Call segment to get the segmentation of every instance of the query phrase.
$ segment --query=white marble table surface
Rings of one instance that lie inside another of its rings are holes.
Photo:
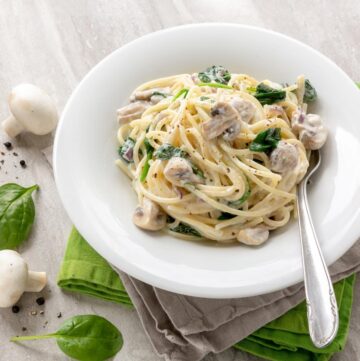
[[[261,26],[288,34],[316,48],[332,59],[354,79],[360,80],[360,2],[356,0],[330,1],[322,0],[304,0],[300,1],[280,0],[95,0],[0,0],[0,117],[5,118],[8,113],[6,98],[12,86],[25,81],[34,83],[45,89],[55,98],[60,113],[74,88],[84,75],[99,61],[113,50],[142,35],[166,27],[187,23],[213,21],[233,22]],[[28,294],[21,299],[19,314],[14,314],[8,309],[0,309],[0,361],[61,361],[68,360],[51,340],[46,340],[18,345],[7,342],[11,335],[44,333],[54,331],[62,320],[77,314],[96,313],[108,318],[120,328],[124,336],[124,347],[115,359],[120,361],[156,361],[161,360],[154,352],[142,329],[135,311],[126,309],[114,304],[76,294],[63,293],[56,285],[56,277],[63,254],[66,240],[71,224],[58,198],[51,169],[40,150],[52,143],[52,137],[21,136],[14,143],[16,156],[6,150],[2,143],[8,139],[0,133],[0,151],[4,151],[6,155],[0,155],[1,164],[0,177],[1,184],[5,182],[17,182],[23,185],[39,184],[41,189],[35,196],[37,213],[36,222],[30,238],[21,248],[22,253],[33,267],[48,271],[49,283],[43,294],[47,298],[43,307],[35,305],[36,294]],[[344,352],[334,357],[334,361],[354,361],[360,359],[360,279],[357,284],[349,341]],[[205,361],[259,360],[235,350],[229,350],[219,355],[209,355]],[[25,170],[19,166],[20,159],[25,159],[28,165]],[[33,310],[38,310],[38,315],[30,315]],[[58,311],[62,313],[62,319],[57,318]],[[43,315],[39,314],[40,309],[45,311]]]

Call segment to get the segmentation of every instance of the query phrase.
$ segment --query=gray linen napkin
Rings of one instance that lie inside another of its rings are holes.
[[[209,299],[186,296],[159,289],[144,283],[114,268],[118,272],[137,311],[143,326],[155,349],[159,355],[164,357],[166,361],[198,361],[211,352],[218,353],[232,346],[269,322],[279,317],[304,300],[304,289],[301,283],[276,292],[254,297],[234,299]],[[334,283],[360,270],[360,240],[351,249],[330,267],[330,273]],[[48,162],[52,167],[52,147],[41,150]]]
[[[134,304],[146,332],[158,354],[164,357],[166,361],[198,361],[211,352],[218,353],[232,346],[269,322],[279,317],[304,300],[304,289],[301,283],[276,292],[254,297],[235,299],[206,299],[181,295],[159,289],[135,279],[116,269],[120,276]],[[330,267],[330,273],[334,283],[360,270],[360,240],[342,257]]]

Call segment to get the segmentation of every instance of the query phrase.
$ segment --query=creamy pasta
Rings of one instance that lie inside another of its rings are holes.
[[[295,212],[296,186],[303,178],[308,168],[308,158],[311,150],[320,148],[325,142],[327,133],[319,116],[315,114],[306,114],[308,102],[316,99],[316,92],[308,80],[300,75],[294,85],[281,85],[267,80],[259,81],[246,74],[231,74],[221,66],[213,66],[200,73],[177,75],[153,80],[137,87],[130,98],[130,103],[118,110],[119,131],[117,135],[120,146],[119,150],[120,158],[116,163],[131,180],[132,186],[137,194],[139,204],[135,211],[133,220],[136,225],[150,231],[164,230],[176,236],[186,239],[206,238],[220,242],[232,242],[237,241],[250,245],[258,245],[267,240],[271,230],[284,226]]]

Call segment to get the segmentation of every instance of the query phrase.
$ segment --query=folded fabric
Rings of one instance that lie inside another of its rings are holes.
[[[106,260],[99,255],[82,237],[74,227],[70,234],[65,254],[58,277],[58,285],[65,290],[78,292],[126,305],[132,305],[131,301],[118,275],[109,265]]]
[[[210,300],[173,294],[150,286],[121,273],[122,283],[117,272],[98,254],[94,251],[74,228],[70,235],[64,258],[58,278],[58,285],[67,290],[83,293],[129,306],[134,303],[145,329],[158,353],[171,361],[186,361],[199,360],[211,351],[218,352],[233,345],[237,348],[266,359],[277,361],[289,360],[296,361],[328,361],[332,354],[343,349],[346,342],[350,318],[355,275],[348,276],[359,269],[360,242],[330,268],[335,280],[344,279],[335,284],[335,291],[339,307],[340,325],[338,334],[333,343],[326,348],[319,350],[312,345],[307,328],[306,306],[304,302],[300,303],[304,297],[302,285],[296,285],[284,290],[261,296],[241,299],[219,300]]]

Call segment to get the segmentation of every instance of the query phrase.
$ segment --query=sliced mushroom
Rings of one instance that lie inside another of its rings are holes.
[[[240,115],[243,122],[248,123],[252,119],[255,114],[256,109],[254,105],[250,102],[239,97],[234,97],[231,101],[231,105],[237,110]]]
[[[295,169],[299,161],[299,153],[295,145],[288,143],[285,141],[279,141],[277,147],[271,153],[270,158],[270,162],[271,170],[278,173],[282,174],[287,173],[292,170]]]
[[[267,118],[277,117],[285,120],[286,121],[290,124],[290,122],[286,113],[282,107],[278,105],[273,105],[265,105],[264,108],[264,113],[266,118],[269,119]]]
[[[297,109],[297,110],[292,113],[291,122],[292,129],[297,136],[301,130],[306,126],[306,113],[300,108]]]
[[[238,235],[237,238],[238,241],[247,245],[254,246],[259,245],[265,242],[269,237],[269,231],[266,227],[262,226],[259,226],[251,228],[246,228],[242,230],[240,230]]]
[[[139,227],[146,230],[155,231],[162,229],[166,224],[166,215],[156,203],[145,197],[143,200],[142,206],[138,206],[135,210],[133,217],[133,223]]]
[[[189,161],[183,158],[177,157],[172,157],[168,162],[164,170],[164,174],[166,179],[173,184],[179,186],[184,186],[185,183],[203,183],[203,181],[200,177],[195,174],[193,170]]]
[[[227,141],[233,141],[240,132],[241,130],[241,123],[239,122],[235,122],[234,125],[225,130],[223,134],[223,138]]]
[[[311,150],[320,149],[324,144],[327,138],[327,129],[324,127],[323,122],[320,116],[316,114],[306,114],[301,110],[299,109],[293,113],[292,118],[292,128],[294,131],[299,136],[299,140],[304,144],[305,148]]]
[[[234,139],[240,131],[241,128],[240,123],[240,115],[238,111],[230,104],[225,102],[217,102],[213,107],[211,111],[211,119],[202,124],[202,130],[205,137],[208,140],[214,139],[222,134],[230,128],[232,128],[229,133],[228,139]]]
[[[150,105],[146,102],[142,101],[138,101],[129,104],[117,110],[117,116],[119,124],[123,124],[132,120],[141,118],[141,117],[144,112],[149,106]]]
[[[170,89],[171,88],[168,87],[164,88],[155,88],[135,91],[130,97],[130,101],[133,102],[137,100],[142,101],[149,101],[153,104],[155,104],[162,100],[166,96],[170,95],[171,93]],[[164,96],[163,96],[160,94],[164,94]]]
[[[191,78],[194,83],[195,84],[201,83],[200,82],[200,80],[198,76],[198,73],[193,73],[191,76]]]
[[[306,149],[314,150],[319,149],[323,146],[326,141],[327,137],[327,129],[323,125],[322,120],[320,116],[316,114],[308,114],[306,117],[306,127],[300,131],[299,135],[299,139],[304,145]]]

